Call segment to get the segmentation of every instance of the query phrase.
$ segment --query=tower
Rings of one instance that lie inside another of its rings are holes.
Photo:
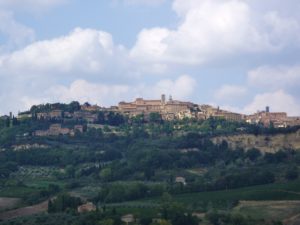
[[[161,97],[161,104],[164,105],[166,101],[166,97],[165,94],[162,94]]]
[[[270,107],[268,106],[266,106],[266,113],[269,113],[270,111]]]

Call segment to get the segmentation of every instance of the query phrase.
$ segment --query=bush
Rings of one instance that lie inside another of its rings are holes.
[[[298,175],[298,171],[297,167],[293,167],[293,168],[288,169],[285,174],[285,178],[288,180],[293,180],[297,179],[299,174]]]

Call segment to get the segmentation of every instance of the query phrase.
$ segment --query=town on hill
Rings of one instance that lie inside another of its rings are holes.
[[[143,117],[143,120],[148,121],[158,119],[169,121],[176,120],[192,119],[197,120],[206,120],[210,118],[218,118],[238,122],[244,122],[251,124],[263,125],[265,127],[284,128],[296,126],[300,126],[300,117],[290,117],[284,112],[270,112],[269,106],[263,111],[259,111],[252,115],[248,115],[232,112],[208,105],[202,105],[173,99],[171,95],[167,100],[166,95],[162,94],[161,99],[153,100],[146,100],[142,98],[138,98],[132,102],[121,102],[116,106],[112,106],[107,108],[96,105],[92,105],[88,103],[81,105],[77,102],[73,102],[68,105],[64,104],[49,104],[33,106],[29,111],[19,113],[15,119],[19,120],[31,118],[42,121],[57,121],[60,123],[54,123],[50,125],[48,129],[36,130],[33,134],[37,136],[66,135],[74,136],[76,132],[84,132],[84,128],[83,124],[87,124],[88,128],[104,128],[100,125],[105,120],[110,120],[111,125],[117,125],[124,120],[131,120],[137,117]],[[12,120],[14,117],[11,112],[9,116],[2,116],[2,119]],[[71,123],[75,126],[67,128],[62,127],[62,123]]]
[[[79,102],[34,105],[27,111],[0,117],[0,225],[18,224],[33,225],[46,224],[50,225],[63,224],[167,225],[212,225],[216,224],[277,225],[286,220],[298,221],[300,198],[299,164],[300,160],[300,126],[298,117],[289,117],[284,112],[270,112],[269,107],[252,115],[243,115],[207,105],[201,105],[167,98],[163,94],[160,100],[146,100],[139,98],[132,102],[121,102],[116,106],[107,108]],[[258,215],[252,215],[253,208],[258,208],[263,204],[264,212]],[[284,204],[288,204],[286,211],[277,215],[276,207],[282,208]]]

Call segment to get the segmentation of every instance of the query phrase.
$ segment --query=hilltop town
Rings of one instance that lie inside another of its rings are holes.
[[[161,99],[151,100],[146,100],[142,98],[138,98],[132,102],[121,102],[116,106],[112,106],[107,108],[96,105],[92,105],[88,103],[81,105],[77,102],[72,102],[69,106],[69,108],[62,104],[50,104],[34,106],[28,111],[18,113],[16,118],[11,114],[0,118],[10,120],[16,119],[19,120],[24,120],[33,118],[40,121],[52,121],[47,130],[36,130],[33,135],[40,136],[45,136],[68,135],[74,136],[76,132],[84,132],[84,124],[89,128],[103,128],[102,123],[106,118],[115,121],[111,125],[118,125],[119,121],[124,119],[131,120],[137,117],[142,117],[146,121],[157,118],[168,121],[188,119],[201,120],[206,120],[210,118],[218,118],[236,122],[245,122],[249,124],[254,124],[261,125],[265,127],[284,128],[296,126],[300,126],[300,117],[289,117],[286,112],[271,112],[269,106],[264,110],[251,115],[246,115],[225,110],[209,105],[202,105],[184,101],[174,100],[171,95],[167,100],[165,95],[161,95]],[[62,127],[62,124],[67,122],[73,124],[73,127]]]
[[[245,199],[256,201],[285,200],[299,200],[300,121],[300,117],[290,117],[284,112],[271,112],[269,107],[252,115],[245,115],[224,110],[218,107],[176,100],[163,94],[160,99],[150,100],[139,98],[131,102],[121,102],[117,105],[108,108],[79,102],[34,105],[27,111],[0,117],[0,198],[12,197],[10,207],[0,201],[0,224],[7,225],[12,221],[23,220],[22,215],[32,215],[26,225],[42,224],[35,218],[41,218],[45,221],[55,217],[53,224],[62,224],[73,214],[72,221],[91,219],[93,225],[105,218],[115,218],[117,225],[131,224],[144,225],[162,225],[171,220],[173,225],[197,225],[202,224],[213,225],[211,217],[213,210],[226,211],[230,217],[244,204]],[[250,218],[246,212],[241,211],[242,221],[251,221],[239,224],[252,225],[256,224],[269,225],[275,219],[268,209],[264,215],[267,223],[260,223],[261,219],[255,216]],[[299,213],[299,202],[291,208],[292,213],[277,216],[276,220],[281,221]],[[149,223],[142,223],[145,214],[148,218]],[[217,214],[216,218],[223,218],[223,214]],[[176,224],[180,216],[182,223]],[[21,204],[14,203],[16,198]],[[167,209],[168,215],[164,215]]]

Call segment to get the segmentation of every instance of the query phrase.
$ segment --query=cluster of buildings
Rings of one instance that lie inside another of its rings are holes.
[[[283,128],[295,126],[300,126],[300,117],[290,117],[284,112],[270,112],[270,108],[266,106],[266,110],[258,112],[252,115],[247,115],[223,110],[218,107],[214,107],[210,105],[198,105],[190,102],[186,102],[173,100],[171,96],[167,102],[166,98],[163,94],[160,100],[145,100],[142,98],[138,98],[133,102],[125,103],[127,102],[120,102],[118,106],[118,111],[129,116],[129,117],[134,116],[141,114],[148,115],[154,112],[160,114],[164,120],[172,120],[177,119],[192,118],[200,120],[205,120],[211,118],[222,118],[226,120],[234,121],[239,122],[246,122],[250,124],[261,124],[267,127],[273,126],[276,128]]]
[[[268,106],[266,110],[258,112],[252,115],[246,115],[228,111],[209,105],[198,105],[191,102],[173,100],[171,95],[167,100],[165,95],[162,95],[160,99],[152,100],[146,100],[142,98],[138,98],[132,102],[120,102],[117,106],[113,106],[109,108],[105,108],[95,105],[91,105],[86,103],[80,106],[78,110],[73,112],[69,112],[55,108],[47,112],[39,112],[33,115],[29,112],[25,113],[19,113],[17,118],[20,119],[30,118],[34,116],[39,120],[51,120],[56,123],[50,126],[48,130],[39,130],[34,133],[38,136],[74,135],[76,131],[83,132],[83,126],[81,125],[76,125],[72,128],[65,128],[59,123],[56,121],[72,122],[76,124],[78,121],[82,124],[82,121],[89,125],[97,125],[99,122],[99,112],[103,112],[105,116],[110,112],[119,113],[129,118],[143,114],[146,120],[153,113],[159,114],[163,120],[180,120],[186,118],[201,120],[205,120],[211,118],[221,118],[232,121],[242,122],[246,122],[250,124],[262,124],[267,127],[271,126],[271,125],[277,128],[283,127],[300,126],[300,117],[288,117],[287,113],[283,112],[271,112]]]
[[[88,122],[89,123],[94,123],[97,121],[98,117],[98,115],[92,112],[100,111],[100,106],[99,109],[94,108],[94,106],[91,106],[92,109],[96,109],[95,110],[91,110],[89,107],[83,106],[82,105],[82,109],[73,113],[68,112],[61,110],[53,110],[49,112],[41,112],[36,114],[36,118],[39,120],[62,120],[60,119],[69,120],[84,120]]]
[[[85,128],[81,125],[75,125],[73,129],[67,128],[63,128],[61,124],[54,124],[50,125],[49,129],[45,130],[39,130],[35,131],[34,135],[37,136],[53,136],[66,135],[75,136],[76,132],[78,132],[83,133],[84,129]]]
[[[270,108],[268,107],[267,106],[265,111],[260,111],[252,115],[246,116],[246,122],[252,124],[262,124],[266,127],[273,126],[276,128],[283,128],[296,126],[300,126],[300,117],[289,117],[286,112],[270,112]]]
[[[212,117],[217,118],[223,118],[227,120],[236,121],[241,121],[245,120],[245,115],[240,114],[223,110],[214,107],[209,105],[198,105],[190,102],[186,102],[175,100],[173,100],[171,96],[167,102],[165,95],[162,95],[160,100],[145,100],[141,98],[138,98],[133,102],[128,103],[124,102],[120,102],[118,106],[118,110],[122,113],[128,115],[129,117],[134,116],[141,114],[148,115],[151,113],[159,113],[163,119],[168,120],[190,118],[205,120]]]
[[[190,102],[184,102],[176,100],[173,100],[171,96],[170,96],[169,100],[166,100],[166,96],[162,95],[160,100],[145,100],[142,98],[138,98],[133,102],[120,102],[118,106],[118,111],[123,114],[127,115],[131,117],[138,115],[143,114],[147,117],[148,116],[152,113],[159,113],[162,117],[162,118],[166,120],[170,120],[178,118],[179,114],[188,114],[185,116],[189,117],[191,116],[193,112],[192,110],[196,105]]]

